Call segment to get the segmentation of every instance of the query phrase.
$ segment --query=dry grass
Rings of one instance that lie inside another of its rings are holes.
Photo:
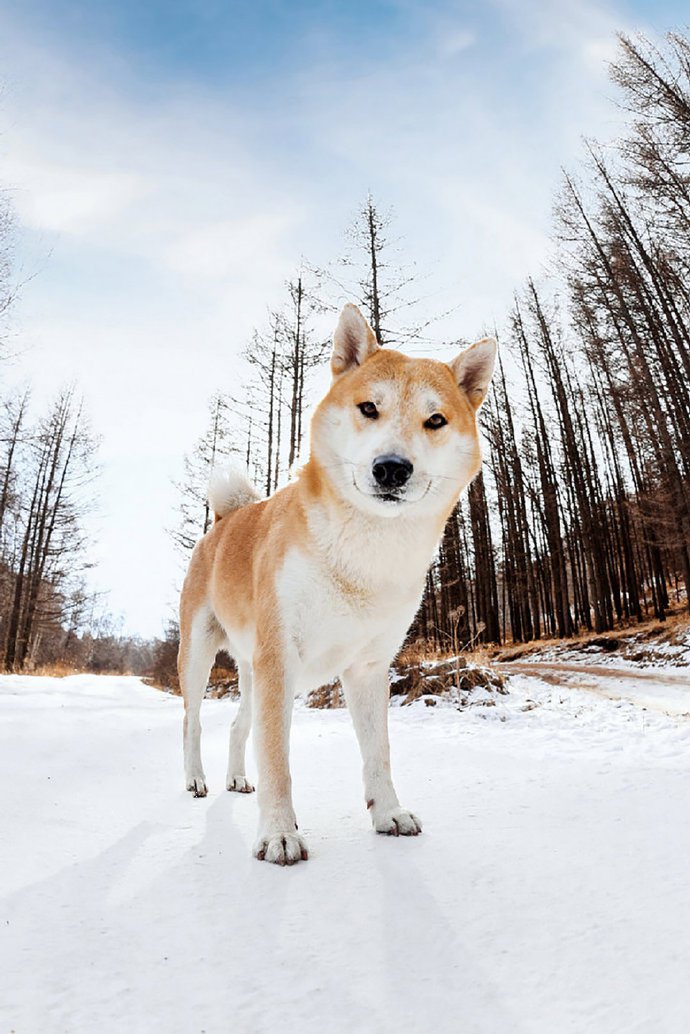
[[[452,657],[443,656],[437,650],[426,653],[418,642],[405,647],[393,665],[390,691],[392,696],[403,697],[403,706],[423,697],[430,706],[435,703],[434,697],[445,696],[453,690],[457,691],[460,703],[469,697],[474,689],[483,687],[499,694],[507,691],[504,687],[505,679],[497,670],[483,663],[484,652],[477,650],[471,659],[464,656]],[[310,692],[306,698],[306,705],[311,708],[341,708],[346,705],[338,679],[330,683]],[[475,663],[475,655],[483,662]]]
[[[471,648],[455,650],[440,648],[423,640],[417,640],[404,645],[394,661],[394,666],[397,670],[418,665],[449,661],[456,659],[462,668],[466,665],[487,666],[491,665],[500,649],[490,644],[474,644]]]
[[[463,655],[454,657],[436,658],[432,661],[426,660],[418,663],[403,665],[398,660],[394,666],[396,675],[391,684],[391,695],[404,695],[403,705],[407,705],[422,697],[443,696],[454,690],[466,701],[474,689],[482,687],[497,693],[505,692],[503,676],[490,666],[476,663]]]
[[[52,662],[54,663],[39,666],[31,670],[30,674],[37,676],[57,678],[62,678],[78,674],[80,673],[78,669],[64,662]]]
[[[233,699],[237,699],[239,695],[237,670],[225,659],[222,653],[210,671],[206,696],[215,699],[229,696]],[[142,679],[146,684],[174,695],[181,696],[181,691],[176,671],[167,675],[165,681],[154,675],[148,675]]]
[[[161,691],[174,695],[181,696],[181,692],[179,686],[166,684],[152,675],[142,676],[144,684]]]
[[[306,706],[310,708],[325,709],[341,708],[345,707],[345,700],[339,680],[335,680],[308,693],[305,700]]]
[[[495,648],[483,644],[476,645],[471,649],[462,653],[468,664],[487,667],[490,666],[495,657]]]
[[[396,666],[405,667],[433,660],[439,660],[444,659],[450,655],[446,652],[440,650],[426,640],[418,639],[404,644],[396,659]]]
[[[641,642],[652,641],[663,643],[675,643],[690,630],[690,618],[686,608],[678,608],[667,616],[665,622],[654,618],[640,622],[626,622],[613,630],[600,633],[594,632],[583,632],[576,636],[565,639],[553,638],[545,638],[520,644],[512,644],[501,647],[492,647],[486,655],[495,661],[505,662],[522,659],[533,653],[552,648],[565,652],[578,649],[584,646],[598,646],[605,652],[615,652],[633,640]]]
[[[87,669],[75,667],[62,661],[57,661],[51,663],[25,669],[24,674],[29,674],[33,676],[58,678],[62,678],[84,674],[93,674],[109,676],[123,676],[133,674],[130,672],[124,672],[112,669],[104,669],[97,672],[91,672]]]

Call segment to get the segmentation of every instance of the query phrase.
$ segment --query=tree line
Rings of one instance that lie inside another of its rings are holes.
[[[103,610],[102,602],[87,586],[85,576],[89,565],[86,520],[93,503],[93,480],[98,470],[94,459],[98,444],[74,387],[66,387],[41,412],[33,403],[29,391],[0,391],[0,670],[19,671],[40,667],[100,671],[144,671],[152,665],[153,645],[121,635],[112,619]],[[13,220],[8,199],[0,193],[0,371],[11,359],[6,320],[17,291],[13,278]]]
[[[499,336],[501,357],[491,397],[484,407],[485,466],[448,522],[412,634],[436,649],[458,650],[474,642],[521,641],[611,629],[619,622],[653,616],[663,619],[672,605],[688,601],[690,570],[690,41],[677,32],[658,42],[622,36],[611,69],[625,126],[622,138],[605,146],[587,140],[579,173],[565,172],[555,208],[553,273],[539,282],[529,279],[518,293]],[[285,307],[272,313],[265,331],[257,332],[246,352],[251,377],[238,398],[214,396],[208,432],[187,460],[187,478],[181,486],[182,518],[175,537],[185,553],[210,522],[203,500],[210,467],[233,455],[269,493],[283,482],[301,447],[310,370],[322,359],[328,344],[314,330],[315,317],[335,310],[344,299],[358,301],[382,345],[415,344],[427,326],[401,327],[400,315],[411,312],[416,276],[393,262],[389,220],[369,196],[349,233],[350,254],[336,272],[303,268],[287,286]]]
[[[90,567],[86,518],[93,504],[93,481],[98,471],[94,459],[98,443],[73,388],[60,391],[44,413],[34,414],[29,392],[11,394],[0,402],[0,670],[13,671],[44,669],[60,671],[74,670],[145,673],[152,668],[155,645],[130,636],[123,636],[96,594],[88,587],[85,575]]]
[[[526,641],[543,636],[569,637],[583,630],[606,631],[622,620],[664,619],[672,603],[687,603],[690,584],[690,196],[690,41],[672,32],[659,43],[623,36],[610,75],[617,86],[627,129],[621,140],[604,147],[588,140],[579,176],[566,172],[556,206],[554,275],[541,285],[529,280],[515,299],[502,340],[504,358],[484,418],[488,449],[486,468],[449,524],[418,623],[418,633],[438,644],[451,638]]]
[[[0,662],[8,671],[23,669],[27,664],[52,661],[56,653],[62,654],[81,626],[89,600],[82,578],[85,546],[82,519],[86,505],[82,492],[92,473],[91,462],[93,439],[72,389],[61,392],[45,414],[33,417],[28,392],[4,399],[0,412]]]

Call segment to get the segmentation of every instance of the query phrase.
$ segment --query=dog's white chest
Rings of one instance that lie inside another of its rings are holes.
[[[295,647],[299,665],[298,680],[301,688],[310,688],[332,679],[354,664],[378,660],[383,656],[391,656],[396,652],[417,606],[419,593],[410,588],[395,592],[392,587],[376,595],[345,575],[325,571],[318,562],[296,550],[287,556],[277,584],[279,601],[288,638]]]

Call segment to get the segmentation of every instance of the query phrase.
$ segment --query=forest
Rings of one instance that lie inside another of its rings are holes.
[[[33,414],[29,391],[5,399],[2,404],[2,438],[3,458],[0,470],[0,664],[8,672],[62,664],[82,670],[140,670],[151,665],[151,646],[120,635],[98,596],[88,589],[89,544],[83,521],[92,507],[92,483],[98,472],[94,457],[98,443],[73,388],[61,391],[47,413]]]
[[[430,651],[455,653],[478,643],[524,642],[607,630],[687,606],[690,571],[690,39],[674,32],[658,41],[621,36],[611,71],[622,129],[618,139],[601,143],[586,139],[579,169],[564,171],[554,207],[549,273],[520,284],[502,326],[473,329],[498,335],[501,363],[481,419],[485,444],[485,467],[451,516],[427,581],[426,595],[410,635]],[[347,233],[345,258],[323,269],[304,262],[286,286],[285,298],[243,348],[248,380],[228,394],[217,388],[210,400],[207,431],[185,457],[178,509],[169,529],[183,560],[210,524],[205,491],[212,466],[230,461],[244,465],[267,495],[285,483],[304,446],[315,371],[329,353],[328,328],[343,301],[356,301],[368,317],[380,344],[414,351],[429,342],[434,319],[414,319],[423,286],[415,265],[399,263],[393,216],[369,195]],[[0,467],[0,657],[7,671],[59,660],[94,670],[143,670],[150,664],[168,670],[174,660],[176,629],[172,617],[166,637],[154,645],[125,641],[93,619],[97,609],[80,576],[88,554],[80,532],[85,486],[93,475],[93,436],[73,390],[66,390],[46,415],[33,416],[29,396],[4,399]],[[7,288],[0,307],[10,305],[9,247],[0,280]],[[9,240],[12,219],[5,213],[2,239]],[[451,355],[454,343],[446,342],[436,356]]]

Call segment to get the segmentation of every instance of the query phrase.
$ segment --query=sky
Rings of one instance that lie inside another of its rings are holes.
[[[183,459],[205,427],[207,401],[215,390],[238,391],[244,375],[240,354],[304,257],[320,266],[343,251],[343,233],[369,190],[384,208],[393,208],[401,257],[427,273],[429,314],[452,308],[452,315],[434,326],[432,347],[443,357],[443,342],[477,337],[503,320],[514,291],[549,267],[551,213],[562,167],[577,167],[583,136],[614,138],[621,122],[607,74],[617,31],[657,33],[688,23],[687,9],[675,0],[562,3],[553,0],[284,2],[21,0],[0,0],[0,184],[15,209],[15,278],[22,286],[10,317],[9,344],[15,360],[2,370],[6,385],[31,384],[36,407],[52,399],[63,384],[76,383],[100,443],[95,515],[89,519],[91,583],[127,633],[158,636],[173,613],[181,569],[169,536]]]

